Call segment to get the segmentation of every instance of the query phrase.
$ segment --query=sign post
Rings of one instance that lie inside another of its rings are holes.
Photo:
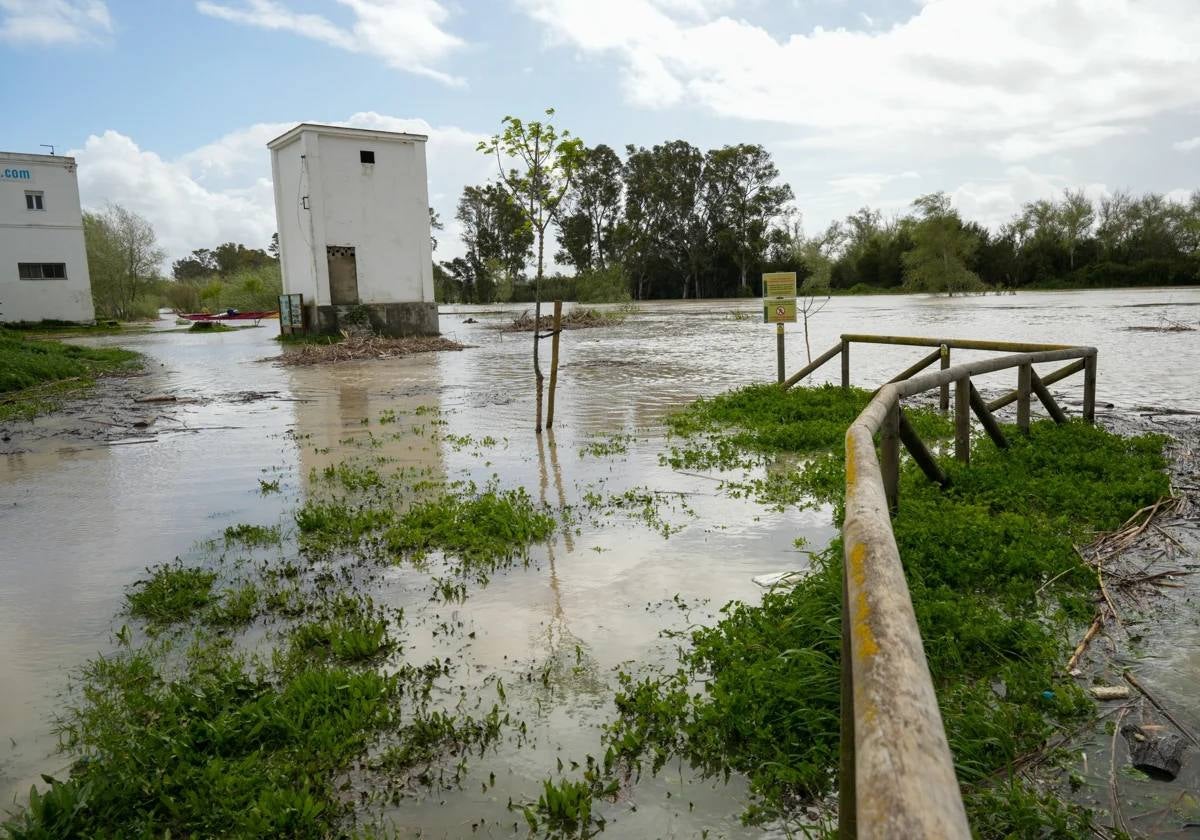
[[[776,323],[777,374],[778,382],[783,383],[785,376],[784,323],[795,323],[797,319],[797,278],[795,272],[776,272],[762,274],[764,323]]]

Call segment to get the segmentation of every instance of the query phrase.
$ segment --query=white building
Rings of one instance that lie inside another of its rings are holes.
[[[425,150],[426,137],[422,135],[345,128],[304,123],[269,141],[284,293],[303,293],[307,329],[332,333],[350,310],[365,307],[376,330],[391,335],[437,334],[438,318],[433,282]]]
[[[94,317],[75,161],[71,157],[0,152],[0,321],[11,322],[53,320],[80,322],[92,321]]]

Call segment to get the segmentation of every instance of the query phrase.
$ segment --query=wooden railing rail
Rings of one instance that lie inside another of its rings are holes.
[[[1094,420],[1097,349],[1089,347],[967,340],[846,334],[839,343],[781,385],[787,389],[836,356],[842,357],[842,386],[849,387],[850,344],[895,344],[938,348],[879,388],[846,433],[843,595],[842,600],[842,729],[839,792],[839,833],[842,838],[970,838],[970,831],[891,521],[899,505],[900,452],[903,446],[930,479],[946,485],[946,474],[904,416],[902,400],[937,388],[943,408],[949,408],[949,389],[954,388],[955,458],[969,461],[972,413],[997,447],[1008,447],[1008,440],[992,412],[1017,401],[1017,430],[1028,433],[1032,399],[1036,396],[1057,423],[1068,421],[1047,386],[1082,370],[1084,377],[1083,417]],[[988,404],[972,383],[973,377],[1016,368],[1017,389]],[[1010,354],[950,366],[950,349],[992,350]],[[1071,363],[1045,376],[1038,376],[1033,365],[1061,361]],[[940,360],[940,370],[921,373]]]

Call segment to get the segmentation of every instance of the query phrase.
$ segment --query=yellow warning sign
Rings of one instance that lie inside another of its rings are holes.
[[[763,292],[763,298],[772,298],[789,297],[794,299],[797,295],[797,272],[774,272],[762,274]]]
[[[762,274],[764,323],[792,323],[797,321],[796,297],[797,291],[797,276],[795,272],[775,272]]]
[[[792,298],[766,298],[764,302],[764,323],[793,323],[797,321],[796,299]]]

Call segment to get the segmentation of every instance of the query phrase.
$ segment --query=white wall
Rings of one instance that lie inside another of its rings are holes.
[[[27,156],[0,152],[0,174],[6,169],[29,170],[30,179],[0,178],[0,321],[37,321],[45,319],[76,321],[92,321],[94,314],[74,159],[37,155]],[[17,265],[23,262],[66,263],[66,279],[20,280]],[[44,211],[26,209],[25,193],[28,189],[43,192]]]
[[[302,129],[290,143],[274,149],[272,158],[274,187],[285,293],[304,293],[306,302],[330,305],[326,246],[354,246],[357,266],[359,298],[362,303],[433,302],[434,297],[428,212],[428,191],[424,141],[385,137],[376,132],[347,137],[343,130]],[[366,165],[359,162],[362,149],[375,152],[375,163]],[[302,209],[301,198],[308,195],[309,210]]]
[[[283,289],[285,293],[303,293],[305,304],[329,302],[319,300],[318,282],[315,271],[310,212],[302,208],[301,197],[309,192],[308,179],[304,169],[306,161],[302,159],[303,143],[299,141],[272,152],[272,164]]]
[[[424,142],[316,135],[321,189],[317,210],[324,223],[324,244],[355,246],[360,302],[367,303],[434,301],[428,215],[428,195]],[[376,163],[372,165],[361,164],[359,151],[374,150]]]

